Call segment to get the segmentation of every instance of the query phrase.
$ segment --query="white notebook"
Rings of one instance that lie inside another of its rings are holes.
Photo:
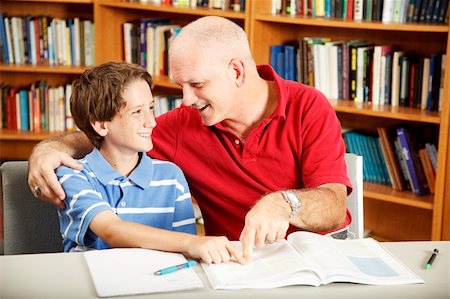
[[[133,248],[118,248],[116,249],[86,251],[84,255],[86,261],[98,295],[100,297],[127,295],[175,291],[199,288],[204,286],[193,268],[185,268],[169,274],[163,275],[154,275],[154,272],[167,267],[188,262],[182,254],[152,250]]]

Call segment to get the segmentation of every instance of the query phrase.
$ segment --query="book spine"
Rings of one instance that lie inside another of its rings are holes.
[[[413,157],[412,147],[411,146],[408,135],[405,128],[398,128],[397,133],[402,150],[402,153],[405,160],[407,166],[407,170],[411,179],[412,184],[413,192],[418,195],[422,195],[426,193],[426,190],[419,179],[419,175]]]

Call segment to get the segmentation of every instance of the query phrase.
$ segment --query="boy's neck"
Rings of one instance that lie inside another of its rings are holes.
[[[102,155],[109,164],[116,170],[124,176],[128,177],[138,164],[139,160],[140,160],[139,153],[137,152],[130,154],[126,154],[122,152],[116,150],[112,150],[105,146],[102,146],[99,150]]]

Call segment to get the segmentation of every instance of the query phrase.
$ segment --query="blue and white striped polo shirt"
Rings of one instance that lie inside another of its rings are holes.
[[[116,171],[104,158],[97,148],[78,162],[84,166],[80,172],[64,166],[59,167],[56,172],[59,180],[66,194],[64,209],[59,209],[60,229],[63,239],[64,251],[70,251],[78,246],[99,249],[111,248],[89,229],[90,222],[100,212],[106,210],[112,210],[123,220],[168,230],[177,231],[195,234],[196,230],[195,221],[190,192],[184,175],[179,167],[172,163],[153,159],[142,153],[139,164],[127,178]]]

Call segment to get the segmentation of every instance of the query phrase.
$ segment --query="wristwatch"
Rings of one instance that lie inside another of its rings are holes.
[[[281,190],[280,192],[282,195],[285,201],[289,204],[291,208],[291,212],[289,218],[290,219],[294,218],[299,212],[301,210],[302,204],[300,197],[299,197],[295,191],[291,190]]]

